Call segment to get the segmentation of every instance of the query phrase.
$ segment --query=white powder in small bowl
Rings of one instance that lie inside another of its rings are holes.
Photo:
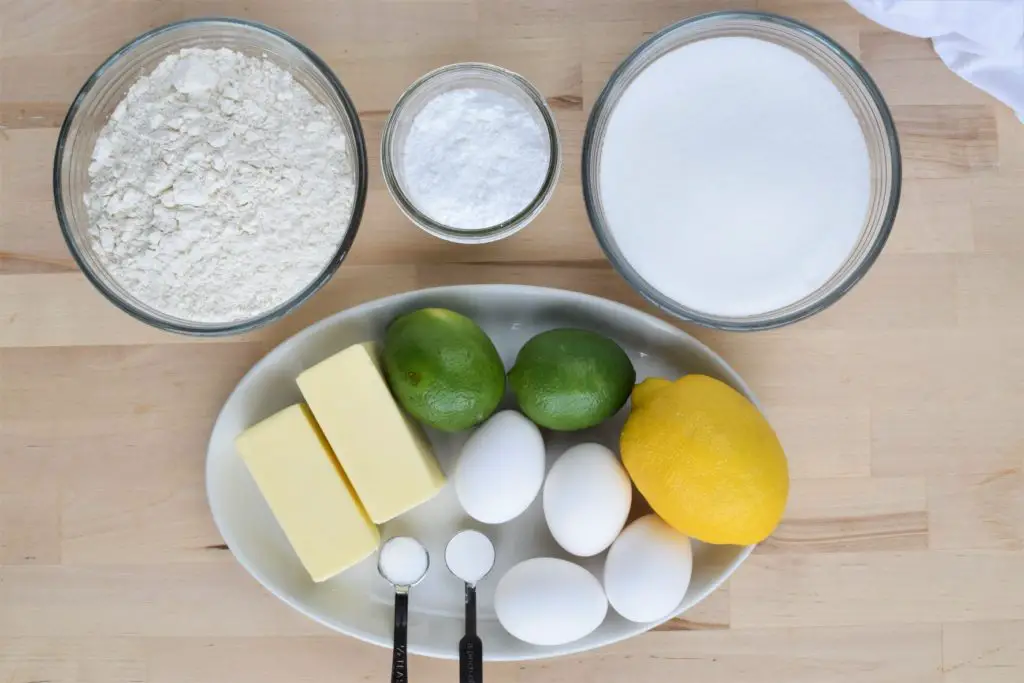
[[[513,96],[488,88],[458,88],[441,93],[427,102],[413,119],[401,152],[402,187],[412,204],[433,221],[448,227],[467,230],[485,229],[505,222],[524,210],[540,193],[550,165],[550,140],[540,118]]]
[[[221,323],[250,319],[281,305],[301,292],[327,267],[349,227],[356,192],[354,161],[347,136],[339,120],[289,73],[265,58],[248,56],[228,49],[187,48],[164,58],[151,73],[134,82],[99,134],[88,171],[90,188],[83,198],[89,218],[92,247],[100,262],[125,291],[159,312],[192,322]]]

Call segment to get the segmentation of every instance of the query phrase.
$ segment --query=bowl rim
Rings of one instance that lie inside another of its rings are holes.
[[[220,337],[248,332],[280,319],[299,307],[331,279],[352,247],[362,219],[367,195],[368,179],[368,165],[365,138],[355,104],[333,71],[316,53],[285,32],[259,22],[237,18],[216,16],[192,18],[168,23],[145,32],[120,47],[102,62],[82,85],[72,102],[60,128],[54,155],[52,182],[55,210],[64,240],[79,269],[96,289],[118,308],[138,320],[161,330],[200,337]],[[64,210],[65,194],[61,179],[67,138],[85,99],[107,70],[131,53],[137,46],[158,36],[201,24],[235,26],[262,32],[287,43],[298,50],[325,78],[329,87],[338,98],[352,128],[355,192],[349,225],[336,250],[319,275],[297,294],[269,311],[248,319],[224,323],[201,323],[160,319],[132,306],[102,281],[93,271],[80,252],[72,233],[71,222]]]
[[[281,341],[254,363],[226,397],[211,427],[206,447],[204,467],[204,489],[214,524],[235,560],[267,591],[304,616],[336,632],[379,647],[391,648],[391,640],[328,618],[294,597],[277,590],[267,575],[247,556],[238,553],[231,545],[232,531],[219,512],[218,497],[211,485],[214,479],[214,439],[232,401],[246,391],[261,366],[273,357],[285,354],[302,338],[318,335],[343,319],[362,317],[377,309],[425,299],[435,301],[467,294],[479,299],[492,294],[515,294],[534,303],[546,299],[568,305],[589,304],[608,311],[610,317],[632,317],[646,325],[672,336],[680,343],[687,343],[707,356],[762,413],[762,405],[752,388],[724,358],[702,341],[679,327],[648,312],[618,301],[587,293],[557,288],[522,284],[457,284],[406,291],[368,300],[320,319]],[[624,636],[612,638],[594,646],[582,645],[577,641],[550,648],[540,653],[520,654],[496,658],[485,651],[485,661],[535,661],[582,653],[624,641],[651,631],[657,626],[678,617],[705,600],[722,586],[748,559],[759,544],[737,546],[738,553],[731,563],[699,596],[687,609],[678,608],[664,618],[647,624],[634,624],[636,630]],[[439,659],[458,659],[458,651],[442,650],[410,643],[408,653]]]
[[[701,14],[678,21],[658,31],[639,44],[620,64],[608,79],[591,109],[582,143],[581,174],[583,196],[589,223],[605,255],[622,278],[646,300],[676,318],[709,328],[731,331],[755,331],[779,328],[808,318],[830,307],[841,298],[866,275],[882,251],[890,235],[897,215],[902,189],[902,157],[897,131],[889,108],[878,86],[858,60],[834,40],[822,32],[800,21],[773,13],[759,11],[727,10]],[[712,315],[687,307],[665,295],[649,284],[632,268],[618,250],[610,236],[610,230],[597,211],[596,190],[590,183],[590,179],[598,121],[610,114],[609,106],[613,88],[628,70],[637,64],[648,47],[664,37],[685,27],[730,19],[744,19],[769,23],[807,36],[843,61],[865,88],[872,104],[880,116],[890,151],[889,159],[892,169],[889,198],[879,232],[856,267],[817,303],[777,316],[772,316],[770,311],[753,320],[727,316]]]
[[[526,227],[546,206],[557,187],[562,165],[562,146],[555,116],[543,95],[530,81],[520,74],[500,66],[484,62],[456,62],[432,70],[421,76],[405,89],[390,111],[382,130],[380,148],[382,172],[388,191],[404,215],[419,228],[436,237],[455,243],[480,244],[499,240],[512,235]],[[435,221],[420,210],[401,188],[390,154],[399,117],[413,95],[436,78],[449,74],[472,71],[483,72],[506,80],[522,90],[537,107],[549,137],[549,163],[544,179],[535,197],[520,211],[506,220],[492,226],[470,229],[457,228]]]

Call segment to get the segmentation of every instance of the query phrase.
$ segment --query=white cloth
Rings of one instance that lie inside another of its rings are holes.
[[[944,63],[960,76],[1012,107],[1024,122],[1024,0],[845,0],[853,7],[872,20],[893,30],[918,37],[931,38],[935,50]]]

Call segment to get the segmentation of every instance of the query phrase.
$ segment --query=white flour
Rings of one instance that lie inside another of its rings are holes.
[[[867,146],[857,119],[839,90],[823,72],[796,52],[766,41],[742,37],[724,37],[698,41],[664,55],[642,71],[627,88],[610,116],[600,162],[600,191],[609,228],[624,257],[642,277],[668,297],[699,311],[726,316],[742,316],[772,311],[795,302],[824,284],[847,258],[860,236],[869,204],[871,175]]]
[[[489,89],[463,88],[444,92],[428,102],[414,118],[402,152],[403,188],[415,206],[433,220],[449,227],[464,229],[482,229],[502,223],[526,208],[539,192],[546,176],[550,157],[549,138],[539,119],[514,97]]]
[[[336,118],[288,73],[266,59],[245,56],[230,50],[185,49],[164,59],[153,72],[134,83],[97,138],[89,171],[90,189],[85,198],[95,252],[119,284],[143,302],[164,313],[197,322],[226,322],[249,318],[285,302],[314,280],[331,259],[349,224],[355,194],[353,164],[346,135]]]

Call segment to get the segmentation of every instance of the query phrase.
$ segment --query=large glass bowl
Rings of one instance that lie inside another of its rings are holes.
[[[69,250],[88,279],[114,304],[137,319],[161,329],[188,334],[213,336],[242,333],[280,318],[305,301],[330,279],[352,246],[362,215],[367,189],[367,167],[365,141],[354,104],[330,68],[310,50],[280,31],[253,22],[224,18],[206,18],[169,24],[141,35],[108,58],[85,83],[72,104],[62,126],[55,153],[53,183],[56,213]],[[82,194],[89,188],[88,170],[95,141],[117,105],[137,78],[153,70],[167,56],[190,46],[213,49],[225,47],[251,56],[263,56],[288,72],[335,115],[350,141],[355,187],[352,216],[333,256],[325,263],[322,271],[294,297],[255,317],[223,323],[196,322],[163,313],[137,299],[113,278],[94,252],[88,231],[89,221]]]
[[[583,194],[591,224],[602,247],[615,268],[641,295],[662,309],[682,319],[715,328],[733,330],[754,330],[778,327],[809,317],[836,302],[859,281],[870,268],[883,248],[895,219],[901,190],[901,159],[897,134],[888,108],[879,90],[870,77],[851,55],[827,36],[795,20],[761,12],[718,12],[686,19],[659,32],[640,45],[615,71],[597,100],[590,116],[583,144],[582,163]],[[827,74],[846,99],[859,121],[869,151],[871,174],[869,206],[859,240],[844,262],[824,284],[798,301],[779,309],[743,317],[722,316],[696,310],[663,294],[649,283],[632,267],[616,244],[605,218],[600,189],[600,172],[602,144],[609,120],[619,98],[640,72],[661,56],[684,45],[703,39],[734,36],[754,38],[772,42],[797,52]]]

